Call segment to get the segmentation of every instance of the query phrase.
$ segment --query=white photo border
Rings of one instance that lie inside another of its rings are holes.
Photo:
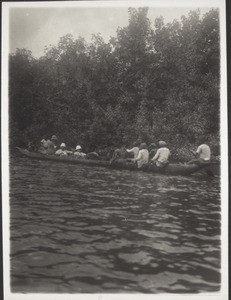
[[[228,299],[228,199],[228,135],[227,112],[227,69],[226,36],[226,5],[225,0],[170,0],[136,1],[87,1],[31,2],[2,2],[2,91],[1,95],[2,103],[1,117],[2,127],[2,189],[2,220],[3,224],[2,228],[3,236],[3,273],[4,295],[4,300],[30,300],[45,299],[53,300],[66,299],[70,300],[75,299],[83,300],[87,299],[94,300],[114,299],[127,300],[140,300],[145,298],[145,300],[161,299],[172,300],[185,299],[185,297],[192,299],[215,300],[223,300]],[[41,294],[37,293],[31,294],[27,294],[11,293],[10,286],[10,236],[9,223],[10,219],[9,196],[9,147],[8,143],[9,137],[8,126],[9,122],[8,113],[8,77],[9,33],[9,12],[10,8],[23,7],[89,7],[130,7],[128,6],[137,7],[143,6],[156,7],[218,7],[220,12],[220,45],[221,57],[220,72],[221,76],[220,91],[220,109],[221,121],[220,125],[221,143],[221,240],[221,290],[218,292],[194,294],[97,294]]]

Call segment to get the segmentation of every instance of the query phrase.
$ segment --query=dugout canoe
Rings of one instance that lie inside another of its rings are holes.
[[[121,161],[117,161],[112,164],[108,161],[97,160],[85,159],[77,159],[73,156],[64,156],[46,155],[34,152],[31,152],[25,149],[20,148],[16,147],[21,154],[32,159],[52,161],[56,162],[74,164],[82,164],[92,166],[97,166],[121,170],[131,170],[142,171],[156,174],[177,175],[182,175],[186,176],[199,171],[206,168],[211,165],[211,163],[201,164],[203,165],[190,164],[192,165],[184,164],[170,164],[163,168],[159,168],[154,165],[149,165],[145,167],[145,168],[141,170],[137,168],[135,164],[129,162]]]

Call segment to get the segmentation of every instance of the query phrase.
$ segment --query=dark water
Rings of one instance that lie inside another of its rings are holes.
[[[11,286],[13,292],[91,293],[192,293],[217,291],[220,287],[220,211],[219,178],[209,179],[205,176],[181,177],[160,176],[136,172],[107,170],[103,168],[61,164],[35,161],[24,158],[18,158],[11,161]]]

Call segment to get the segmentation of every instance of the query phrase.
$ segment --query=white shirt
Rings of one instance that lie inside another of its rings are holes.
[[[86,154],[82,152],[76,151],[75,153],[74,151],[74,156],[77,157],[85,157],[86,155]]]
[[[137,158],[139,153],[139,148],[138,147],[134,147],[131,149],[127,149],[126,148],[127,152],[132,152],[134,154],[134,158]]]
[[[55,154],[60,156],[64,156],[62,155],[67,156],[68,154],[66,150],[65,150],[60,149],[56,151]]]
[[[209,146],[205,144],[201,144],[203,145],[200,145],[197,149],[196,153],[199,154],[199,158],[203,159],[204,160],[210,160],[211,155],[211,151]]]
[[[137,163],[138,168],[142,167],[143,165],[148,163],[149,159],[149,153],[147,149],[141,149],[143,150],[139,150],[139,152],[137,158],[136,158],[133,160],[138,162]]]
[[[155,161],[157,160],[159,162],[164,163],[168,161],[170,154],[170,150],[168,148],[164,147],[158,149],[156,154],[155,155],[152,160]]]

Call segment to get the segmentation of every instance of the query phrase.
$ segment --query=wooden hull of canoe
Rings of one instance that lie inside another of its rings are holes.
[[[193,173],[197,172],[209,166],[207,165],[198,165],[194,164],[190,165],[184,164],[170,164],[163,168],[159,168],[154,165],[149,165],[145,167],[145,168],[141,170],[137,169],[136,165],[132,163],[121,161],[116,162],[111,165],[109,161],[96,160],[84,159],[77,159],[73,156],[66,156],[44,155],[39,153],[31,152],[27,150],[17,147],[20,153],[28,157],[33,159],[44,160],[66,163],[75,164],[82,164],[92,166],[98,166],[121,170],[131,170],[142,171],[156,174],[177,175],[189,175]]]
[[[218,161],[216,162],[211,163],[209,166],[207,166],[201,170],[200,169],[200,174],[212,174],[216,176],[220,176],[221,171],[220,166],[220,162]]]

